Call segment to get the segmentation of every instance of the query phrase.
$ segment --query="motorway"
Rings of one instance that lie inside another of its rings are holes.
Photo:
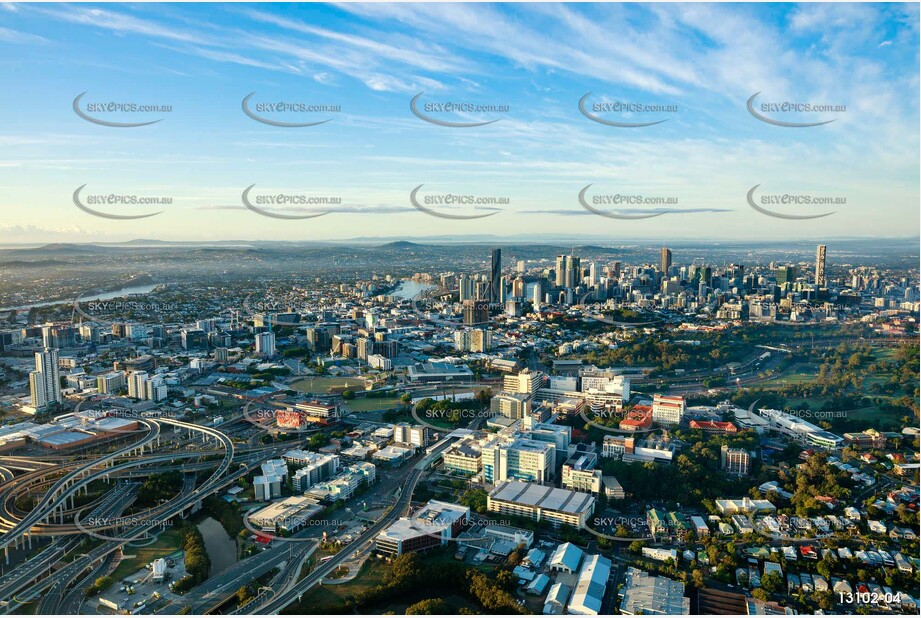
[[[234,483],[252,473],[263,460],[300,445],[297,441],[235,451],[233,442],[220,430],[163,418],[144,421],[149,430],[143,439],[92,460],[59,457],[60,463],[50,463],[0,484],[0,518],[11,531],[3,536],[3,548],[24,535],[53,537],[53,543],[39,554],[0,578],[0,599],[6,600],[4,609],[7,613],[41,596],[38,614],[77,613],[83,601],[83,589],[105,570],[118,549],[129,540],[142,539],[165,522],[195,506],[201,499]],[[277,567],[282,568],[271,589],[262,589],[244,610],[249,613],[277,613],[334,571],[347,558],[373,541],[376,535],[410,508],[413,491],[430,462],[454,440],[448,438],[404,474],[390,475],[373,489],[372,493],[402,491],[393,508],[350,544],[304,579],[298,581],[303,565],[318,546],[323,529],[318,526],[302,531],[304,543],[276,542],[273,546],[240,562],[187,593],[182,602],[196,615],[219,608],[239,588]],[[112,523],[81,527],[67,523],[43,523],[47,516],[66,511],[78,515],[90,508],[94,519],[104,519],[100,514],[122,513],[135,498],[122,484],[102,498],[78,508],[66,509],[68,498],[96,479],[132,476],[177,468],[175,460],[223,454],[222,461],[197,462],[181,467],[187,471],[216,468],[206,481],[195,489],[194,475],[186,475],[186,485],[177,497],[144,513],[131,516],[143,522],[117,534],[118,539],[105,541],[48,576],[41,577],[74,550],[80,533],[115,528]],[[160,434],[160,422],[216,439],[220,448],[142,456],[116,463],[117,458],[137,451],[153,442]],[[45,477],[65,473],[51,485],[36,508],[20,519],[12,506],[17,495],[45,484]],[[176,613],[176,604],[165,607],[165,613]],[[235,470],[230,470],[235,456],[241,465]]]
[[[44,589],[50,586],[53,594],[61,593],[83,569],[92,564],[91,553],[78,558],[63,568],[28,588],[23,592],[17,593],[43,572],[50,568],[77,545],[77,538],[56,541],[34,558],[29,560],[5,577],[0,592],[0,599],[7,601],[6,614],[17,607],[38,597]],[[111,492],[104,502],[90,513],[88,517],[114,517],[123,512],[135,498],[137,484]],[[44,596],[43,603],[48,598]]]
[[[201,433],[222,443],[224,456],[221,462],[211,462],[217,469],[198,489],[194,488],[194,476],[191,484],[187,483],[178,497],[148,513],[149,519],[125,532],[119,541],[105,542],[63,569],[42,580],[19,599],[14,595],[44,571],[44,566],[53,564],[61,556],[52,552],[40,554],[44,557],[41,571],[31,565],[25,571],[6,574],[0,582],[5,592],[0,598],[5,602],[5,608],[8,613],[12,606],[34,598],[36,593],[47,586],[55,586],[59,594],[54,599],[56,604],[60,604],[68,586],[89,566],[117,550],[127,540],[139,539],[165,522],[191,508],[204,497],[224,487],[250,472],[253,464],[246,464],[226,478],[222,478],[230,469],[234,455],[234,445],[226,435],[216,429],[169,419],[160,419],[165,423]],[[40,503],[45,511],[56,508],[59,502],[93,479],[103,477],[120,469],[146,465],[153,461],[167,461],[184,456],[201,457],[202,453],[175,453],[147,458],[140,458],[102,469],[80,478],[80,474],[148,444],[159,435],[159,424],[151,423],[148,427],[155,428],[140,441],[111,453],[104,455],[90,463],[79,462],[76,469],[68,473],[53,485]],[[21,536],[24,532],[34,533],[32,528],[41,517],[34,515],[37,510],[11,527]],[[15,494],[16,487],[6,487],[20,479],[16,479],[3,487],[8,497]],[[54,526],[60,528],[50,534],[71,533],[75,530],[60,530],[70,526]],[[4,547],[9,546],[13,541],[8,532],[4,537]],[[62,491],[56,499],[51,498],[52,490]],[[40,473],[35,473],[29,477],[35,480]],[[114,504],[121,504],[121,500],[115,500]]]
[[[108,454],[102,456],[89,463],[81,465],[55,482],[29,514],[18,522],[0,538],[0,549],[4,549],[18,540],[21,536],[29,531],[35,523],[46,518],[83,484],[79,478],[85,473],[100,465],[105,465],[121,456],[128,454],[133,454],[137,451],[143,451],[144,447],[157,439],[160,433],[160,425],[156,422],[139,419],[139,423],[146,425],[149,429],[147,435],[138,441]]]
[[[60,613],[59,608],[63,601],[68,588],[72,585],[82,572],[92,565],[95,559],[91,559],[88,554],[77,556],[75,560],[56,572],[53,577],[40,581],[39,585],[45,585],[50,580],[51,584],[40,600],[37,613],[44,615],[52,615]],[[89,517],[98,517],[111,518],[119,515],[135,500],[139,484],[131,483],[110,492],[110,498],[104,506],[91,513]],[[27,600],[32,595],[23,595]],[[78,589],[82,597],[82,589]]]

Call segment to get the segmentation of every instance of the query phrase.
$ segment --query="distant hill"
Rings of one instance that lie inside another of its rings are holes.
[[[379,248],[386,249],[413,249],[422,248],[426,246],[426,245],[411,242],[407,241],[395,241],[393,242],[387,243],[379,246]]]

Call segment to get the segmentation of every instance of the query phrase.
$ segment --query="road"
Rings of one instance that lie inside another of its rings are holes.
[[[61,505],[81,484],[80,477],[85,473],[101,465],[105,465],[121,456],[141,450],[160,436],[160,427],[157,422],[138,419],[138,423],[146,425],[150,431],[140,440],[113,452],[102,456],[89,463],[81,465],[55,482],[29,514],[18,522],[0,538],[0,548],[5,548],[17,541],[20,537],[31,529],[33,525],[51,515],[54,509]],[[15,478],[13,482],[14,488],[10,491],[15,491]]]
[[[353,542],[342,549],[330,559],[316,568],[306,577],[288,590],[276,596],[254,611],[261,614],[277,614],[290,604],[298,600],[306,592],[336,570],[340,564],[365,545],[376,538],[377,534],[404,514],[411,504],[413,493],[418,482],[433,459],[452,444],[454,440],[446,440],[414,466],[404,486],[403,492],[392,510],[369,528]]]
[[[86,554],[78,557],[72,562],[41,583],[45,584],[51,579],[51,585],[41,597],[37,613],[43,615],[51,615],[60,614],[60,607],[63,603],[67,590],[82,573],[93,564],[94,560],[90,559]],[[91,513],[90,517],[110,518],[120,515],[135,499],[140,483],[130,483],[120,488],[116,487],[110,494],[113,498]],[[82,599],[82,588],[78,587],[77,589]]]

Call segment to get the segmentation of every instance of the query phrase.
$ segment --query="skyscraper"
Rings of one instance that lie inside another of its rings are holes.
[[[463,302],[467,300],[471,300],[475,298],[475,281],[470,277],[466,275],[461,275],[458,281],[459,297],[459,301]]]
[[[825,273],[826,267],[826,245],[818,245],[816,254],[815,283],[816,286],[823,286],[826,282],[826,277]]]
[[[467,326],[482,325],[489,323],[489,303],[484,301],[474,300],[468,300],[463,303],[463,324]]]
[[[29,379],[33,407],[38,411],[46,410],[50,405],[63,402],[60,386],[60,373],[58,363],[58,349],[45,348],[43,352],[35,352],[35,371],[30,372]]]
[[[797,276],[796,267],[791,265],[787,265],[778,267],[775,272],[776,281],[779,287],[787,283],[793,284]]]
[[[663,247],[660,253],[660,269],[663,273],[667,274],[670,267],[672,263],[672,253],[670,249]]]
[[[582,275],[580,258],[572,255],[559,255],[556,260],[556,286],[563,288],[574,288],[581,284]]]
[[[489,289],[489,303],[495,303],[502,302],[501,295],[501,249],[497,248],[492,250],[491,255],[491,265]]]

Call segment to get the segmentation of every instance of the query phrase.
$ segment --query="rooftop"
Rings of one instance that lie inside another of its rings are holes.
[[[539,484],[516,481],[506,481],[495,488],[488,496],[493,499],[509,502],[513,502],[530,506],[538,506],[543,509],[575,514],[580,514],[590,507],[594,500],[590,494],[545,486]]]

